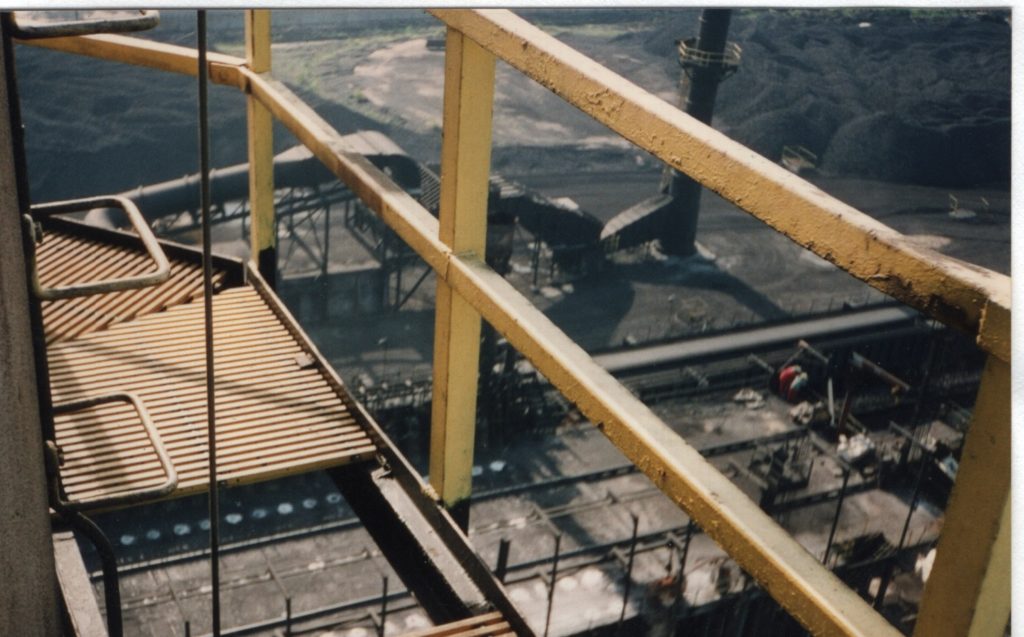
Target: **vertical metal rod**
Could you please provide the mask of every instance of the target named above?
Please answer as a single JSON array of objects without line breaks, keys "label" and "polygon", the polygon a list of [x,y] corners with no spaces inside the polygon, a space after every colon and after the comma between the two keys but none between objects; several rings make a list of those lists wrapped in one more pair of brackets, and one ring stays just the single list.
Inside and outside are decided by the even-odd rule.
[{"label": "vertical metal rod", "polygon": [[[694,523],[691,518],[687,524],[685,541],[680,562],[680,573],[681,577],[685,582],[685,567],[688,560],[688,555],[695,527]],[[685,583],[681,582],[681,587],[683,587]]]},{"label": "vertical metal rod", "polygon": [[210,222],[210,160],[209,141],[207,55],[207,36],[206,11],[200,9],[197,14],[199,139],[200,157],[200,203],[202,227],[203,277],[206,362],[207,420],[209,471],[210,566],[211,570],[211,618],[213,636],[220,637],[219,521],[219,503],[217,477],[215,390],[213,338],[211,233]]},{"label": "vertical metal rod", "polygon": [[694,530],[695,526],[692,520],[689,520],[687,524],[685,541],[681,559],[680,569],[684,571],[688,558],[688,554]]},{"label": "vertical metal rod", "polygon": [[511,543],[509,539],[503,537],[500,539],[498,551],[497,562],[495,571],[495,575],[500,582],[504,584],[506,575]]},{"label": "vertical metal rod", "polygon": [[638,538],[639,515],[631,512],[632,524],[632,532],[625,576],[623,598],[623,602],[618,623],[620,632],[624,621],[632,586],[632,573],[634,562],[636,546]]},{"label": "vertical metal rod", "polygon": [[828,539],[825,552],[822,560],[823,565],[827,565],[828,560],[841,514],[842,507],[845,497],[847,487],[850,475],[850,470],[846,467],[843,474],[843,479],[837,504]]},{"label": "vertical metal rod", "polygon": [[191,637],[191,627],[190,622],[189,620],[185,620],[184,627],[185,637]]},{"label": "vertical metal rod", "polygon": [[330,217],[331,209],[329,204],[325,206],[324,215],[324,233],[321,276],[321,291],[323,298],[323,310],[322,319],[326,321],[329,317],[329,300],[330,286],[329,281],[330,273],[329,269],[330,257]]},{"label": "vertical metal rod", "polygon": [[538,288],[538,275],[540,259],[540,237],[534,234],[534,249],[531,257],[532,275],[532,288]]},{"label": "vertical metal rod", "polygon": [[931,377],[937,348],[936,341],[937,337],[931,336],[928,341],[928,351],[926,357],[925,367],[923,376],[918,386],[917,398],[910,422],[910,430],[916,434],[920,421],[921,413],[928,394]]},{"label": "vertical metal rod", "polygon": [[881,607],[895,568],[895,562],[898,558],[904,546],[912,518],[919,502],[919,498],[925,472],[928,463],[924,454],[922,453],[919,470],[916,478],[915,487],[898,543],[895,554],[889,562],[883,572],[878,591],[872,605],[877,609]]},{"label": "vertical metal rod", "polygon": [[840,414],[836,424],[836,428],[837,436],[846,433],[846,424],[852,405],[853,383],[856,382],[851,379],[848,381],[845,395]]},{"label": "vertical metal rod", "polygon": [[387,575],[382,576],[383,585],[380,615],[380,622],[378,630],[378,637],[384,637],[387,614],[387,608],[388,588],[389,580]]},{"label": "vertical metal rod", "polygon": [[285,599],[286,610],[286,614],[285,637],[291,637],[292,633],[292,600],[290,596]]},{"label": "vertical metal rod", "polygon": [[683,600],[686,582],[686,575],[685,566],[688,558],[688,554],[693,532],[693,524],[692,520],[688,520],[686,528],[686,533],[684,543],[679,558],[679,562],[678,575],[679,581],[675,588],[671,616],[674,627],[679,617],[679,607]]},{"label": "vertical metal rod", "polygon": [[905,522],[902,529],[898,545],[897,550],[902,550],[908,532],[912,517],[919,503],[920,492],[923,484],[923,479],[928,462],[922,453],[921,463],[916,480],[915,486]]},{"label": "vertical metal rod", "polygon": [[558,565],[560,553],[560,547],[562,535],[559,533],[554,536],[555,542],[551,574],[551,578],[548,595],[548,603],[545,620],[544,637],[548,637],[553,605],[553,601],[557,580]]}]

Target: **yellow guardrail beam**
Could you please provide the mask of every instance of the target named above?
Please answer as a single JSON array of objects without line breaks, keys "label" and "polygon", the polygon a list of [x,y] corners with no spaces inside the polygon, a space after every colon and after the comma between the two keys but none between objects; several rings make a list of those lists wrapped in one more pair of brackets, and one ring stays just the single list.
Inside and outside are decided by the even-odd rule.
[{"label": "yellow guardrail beam", "polygon": [[[449,28],[446,41],[439,223],[439,237],[452,252],[484,259],[487,231],[487,214],[495,67],[495,57],[458,32]],[[480,316],[461,295],[455,294],[442,277],[437,282],[429,476],[432,485],[461,527],[468,530],[475,432],[481,324]]]},{"label": "yellow guardrail beam", "polygon": [[990,355],[983,373],[969,430],[963,445],[956,481],[945,511],[945,520],[937,548],[936,558],[921,601],[914,635],[922,637],[1003,636],[1010,614],[1011,590],[1010,555],[1011,517],[1010,512],[1011,464],[1011,376],[1009,364]]},{"label": "yellow guardrail beam", "polygon": [[[271,113],[253,95],[247,95],[246,100],[248,135],[249,190],[250,216],[250,258],[263,277],[273,286],[276,282],[277,250],[277,232],[274,196],[273,121]],[[271,33],[270,10],[245,10],[245,42],[247,67],[256,73],[269,73],[271,69]]]},{"label": "yellow guardrail beam", "polygon": [[[76,54],[94,58],[124,63],[174,73],[193,76],[197,74],[198,52],[194,49],[129,36],[115,35],[92,35],[85,36],[24,40],[19,42],[24,45]],[[243,66],[247,60],[229,55],[210,52],[207,57],[212,69],[216,65]]]},{"label": "yellow guardrail beam", "polygon": [[451,256],[447,276],[450,285],[470,303],[633,462],[652,482],[695,520],[724,550],[806,628],[819,635],[899,636],[899,632],[807,551],[736,486],[671,429],[497,273],[477,260]]},{"label": "yellow guardrail beam", "polygon": [[665,102],[506,10],[435,9],[429,12],[449,26],[459,30],[495,55],[617,133],[747,211],[792,240],[881,291],[941,321],[976,336],[981,347],[1009,362],[1010,281],[1005,276],[911,244],[903,235],[829,195],[818,188]]},{"label": "yellow guardrail beam", "polygon": [[243,69],[248,88],[290,130],[437,272],[439,281],[446,283],[521,351],[566,397],[575,403],[655,484],[685,510],[799,621],[819,635],[896,636],[898,632],[813,557],[742,492],[592,359],[514,288],[478,258],[459,256],[440,239],[438,222],[429,212],[362,156],[345,149],[338,132],[281,84]]}]

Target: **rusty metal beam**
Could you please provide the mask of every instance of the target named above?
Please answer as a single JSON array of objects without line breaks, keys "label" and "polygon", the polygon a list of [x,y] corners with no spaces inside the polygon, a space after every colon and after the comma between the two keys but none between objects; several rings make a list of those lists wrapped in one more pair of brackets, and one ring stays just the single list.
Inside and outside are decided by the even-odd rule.
[{"label": "rusty metal beam", "polygon": [[[487,208],[491,145],[491,124],[495,68],[495,57],[456,31],[449,29],[446,42],[444,100],[444,132],[441,159],[441,185],[439,221],[439,237],[452,252],[483,259],[486,245]],[[481,322],[479,314],[459,295],[453,294],[447,282],[437,280],[432,413],[429,474],[432,485],[464,530],[468,528],[469,504],[475,433]]]},{"label": "rusty metal beam", "polygon": [[900,233],[834,198],[792,173],[691,117],[506,10],[435,9],[431,13],[596,120],[743,209],[786,236],[877,289],[977,338],[980,346],[1005,361],[1009,361],[1010,278],[915,245]]},{"label": "rusty metal beam", "polygon": [[935,563],[925,589],[914,634],[929,637],[960,636],[995,637],[1003,635],[1010,613],[1010,553],[1011,409],[1010,405],[1011,385],[1010,365],[990,356],[983,375],[970,428],[965,441],[955,485],[945,513],[945,520],[938,546]]},{"label": "rusty metal beam", "polygon": [[413,593],[433,622],[442,623],[465,619],[488,609],[488,600],[463,567],[451,546],[445,543],[402,486],[386,469],[367,464],[333,469],[327,472],[345,499],[408,589]]}]

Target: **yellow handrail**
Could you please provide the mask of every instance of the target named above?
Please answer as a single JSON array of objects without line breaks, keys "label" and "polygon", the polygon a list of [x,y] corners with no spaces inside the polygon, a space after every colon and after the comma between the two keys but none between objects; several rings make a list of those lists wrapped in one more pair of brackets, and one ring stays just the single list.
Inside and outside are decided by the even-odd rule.
[{"label": "yellow handrail", "polygon": [[[244,59],[211,55],[210,70],[212,81],[240,88],[269,111],[435,270],[439,281],[495,327],[663,491],[678,504],[796,619],[815,634],[880,636],[900,634],[655,415],[482,260],[482,254],[462,253],[440,237],[438,220],[371,163],[347,147],[340,134],[282,84],[247,67]],[[980,346],[991,354],[988,377],[1004,383],[1010,370],[1010,278],[910,244],[902,235],[693,119],[505,10],[432,10],[454,32],[503,60],[634,143],[728,199],[803,246],[878,289],[976,337]],[[194,75],[195,50],[120,36],[90,36],[30,43],[34,45]],[[1006,483],[997,480],[982,520],[1004,537]],[[988,428],[1009,428],[1008,397],[984,388],[978,399],[991,404],[984,412],[999,420]],[[969,604],[994,587],[986,567],[971,583]],[[456,216],[477,224],[480,203]],[[448,390],[476,391],[474,384],[449,382]],[[959,515],[958,502],[959,481],[947,515]],[[961,471],[978,464],[988,460],[964,458]],[[977,559],[990,563],[992,550],[978,551]]]}]

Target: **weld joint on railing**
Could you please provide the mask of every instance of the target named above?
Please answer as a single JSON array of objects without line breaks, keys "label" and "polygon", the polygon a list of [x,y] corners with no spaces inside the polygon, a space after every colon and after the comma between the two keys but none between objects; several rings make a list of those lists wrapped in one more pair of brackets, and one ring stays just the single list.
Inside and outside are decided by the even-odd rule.
[{"label": "weld joint on railing", "polygon": [[215,61],[208,61],[208,76],[215,84],[232,86],[247,94],[251,94],[251,83],[249,77],[241,70],[246,68],[244,64],[235,62]]}]

